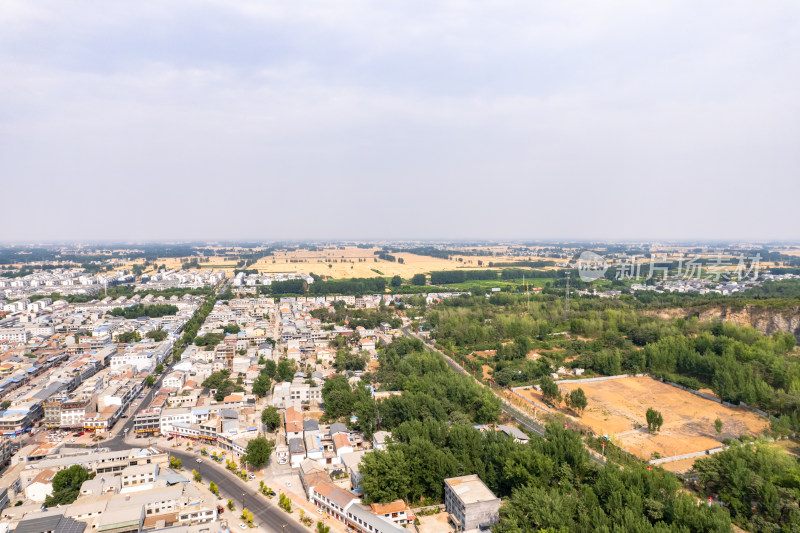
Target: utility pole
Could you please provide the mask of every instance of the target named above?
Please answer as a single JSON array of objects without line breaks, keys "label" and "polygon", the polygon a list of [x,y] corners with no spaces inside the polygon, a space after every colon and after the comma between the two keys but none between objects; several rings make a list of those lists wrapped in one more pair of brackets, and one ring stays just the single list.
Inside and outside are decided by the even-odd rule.
[{"label": "utility pole", "polygon": [[528,286],[525,281],[525,276],[523,272],[523,284],[525,287],[526,293],[527,307],[529,314],[530,312],[530,306],[529,293]]}]

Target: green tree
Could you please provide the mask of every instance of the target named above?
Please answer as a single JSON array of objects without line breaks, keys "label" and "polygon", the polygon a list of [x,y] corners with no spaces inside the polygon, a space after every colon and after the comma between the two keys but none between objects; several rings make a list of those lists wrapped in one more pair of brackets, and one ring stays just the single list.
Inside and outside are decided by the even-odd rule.
[{"label": "green tree", "polygon": [[275,444],[273,440],[269,440],[260,436],[253,439],[248,442],[245,455],[242,456],[242,462],[248,464],[257,469],[262,468],[268,461]]},{"label": "green tree", "polygon": [[194,469],[193,468],[192,473],[194,481],[199,482],[203,481],[202,480],[202,477],[200,472]]},{"label": "green tree", "polygon": [[723,429],[723,423],[721,419],[717,418],[714,422],[714,426],[717,433],[717,434],[721,434],[721,433]]},{"label": "green tree", "polygon": [[652,408],[648,408],[646,415],[646,419],[649,432],[658,432],[663,424],[663,418],[660,412]]},{"label": "green tree", "polygon": [[277,379],[283,382],[290,382],[297,371],[296,361],[292,359],[281,359],[277,366]]},{"label": "green tree", "polygon": [[168,334],[167,332],[161,329],[153,330],[147,333],[146,337],[151,339],[157,342],[161,342],[167,338]]},{"label": "green tree", "polygon": [[274,379],[276,375],[277,369],[277,364],[272,360],[270,359],[265,361],[264,366],[261,372],[270,378]]},{"label": "green tree", "polygon": [[261,373],[254,381],[252,386],[252,390],[253,394],[260,398],[264,397],[270,392],[271,381],[269,377]]},{"label": "green tree", "polygon": [[127,343],[125,344],[133,343],[141,341],[141,334],[137,331],[127,332],[121,333],[117,335],[117,342],[122,343]]},{"label": "green tree", "polygon": [[228,509],[231,511],[233,511],[235,507],[231,499],[228,499],[227,504]]},{"label": "green tree", "polygon": [[212,481],[211,481],[209,485],[209,491],[216,496],[219,497],[219,490],[217,485]]},{"label": "green tree", "polygon": [[152,387],[155,383],[155,377],[151,375],[149,375],[145,378],[144,384],[148,387]]},{"label": "green tree", "polygon": [[400,287],[402,284],[402,279],[399,275],[395,275],[391,280],[390,282],[390,286],[395,287]]},{"label": "green tree", "polygon": [[425,274],[415,274],[411,279],[411,284],[417,286],[421,286],[426,285],[427,280]]},{"label": "green tree", "polygon": [[280,427],[281,423],[281,419],[280,415],[278,411],[275,407],[269,406],[262,411],[261,418],[262,422],[267,428],[271,432]]},{"label": "green tree", "polygon": [[352,413],[355,399],[350,388],[348,381],[343,375],[334,375],[326,380],[322,390],[325,413],[328,419],[334,420],[343,417],[348,416]]},{"label": "green tree", "polygon": [[155,374],[159,374],[163,373],[164,369],[164,365],[161,363],[160,363],[155,367],[154,372]]},{"label": "green tree", "polygon": [[318,520],[316,527],[316,533],[330,533],[330,526],[328,526],[322,522]]},{"label": "green tree", "polygon": [[544,398],[557,405],[562,399],[561,392],[557,384],[548,376],[542,376],[540,383],[541,391]]},{"label": "green tree", "polygon": [[79,494],[81,486],[84,482],[94,476],[89,474],[85,468],[79,465],[73,465],[68,468],[60,471],[56,473],[52,480],[53,493],[45,499],[45,504],[48,508],[58,505],[65,505],[73,503],[77,498]]},{"label": "green tree", "polygon": [[377,450],[363,456],[360,471],[362,475],[362,488],[366,496],[367,503],[376,502],[388,502],[397,499],[407,498],[411,491],[411,479],[408,462],[402,450],[390,447],[386,450]]},{"label": "green tree", "polygon": [[334,366],[339,371],[351,370],[352,371],[363,371],[366,367],[368,359],[368,355],[364,354],[353,353],[347,348],[343,348],[336,351]]},{"label": "green tree", "polygon": [[583,390],[579,387],[569,393],[569,402],[571,407],[581,412],[585,409],[588,403],[586,396]]}]

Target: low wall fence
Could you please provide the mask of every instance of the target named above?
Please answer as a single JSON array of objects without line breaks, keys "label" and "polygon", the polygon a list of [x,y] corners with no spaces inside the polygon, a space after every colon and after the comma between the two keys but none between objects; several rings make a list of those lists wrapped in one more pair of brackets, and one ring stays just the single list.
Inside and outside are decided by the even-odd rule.
[{"label": "low wall fence", "polygon": [[648,463],[652,465],[656,465],[686,459],[710,455],[721,452],[727,447],[722,446],[720,447],[714,448],[702,451],[679,455],[649,460]]}]

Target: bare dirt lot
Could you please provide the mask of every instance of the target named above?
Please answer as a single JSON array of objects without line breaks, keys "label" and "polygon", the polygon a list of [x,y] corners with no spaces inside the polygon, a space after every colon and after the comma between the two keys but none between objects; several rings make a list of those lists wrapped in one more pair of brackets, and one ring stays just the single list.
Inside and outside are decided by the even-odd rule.
[{"label": "bare dirt lot", "polygon": [[445,512],[441,512],[436,514],[427,516],[419,516],[420,525],[418,529],[420,533],[448,533],[452,531],[452,527],[449,522],[449,514]]},{"label": "bare dirt lot", "polygon": [[[598,435],[608,435],[615,444],[644,459],[651,459],[656,452],[662,458],[702,451],[720,446],[723,439],[737,437],[743,434],[758,435],[768,426],[768,420],[743,408],[730,408],[666,384],[648,377],[628,377],[596,382],[559,383],[563,394],[580,387],[586,393],[588,406],[578,420]],[[662,413],[664,424],[658,433],[652,434],[647,431],[645,413],[650,406]],[[517,390],[522,396],[539,404],[544,403],[540,392],[532,390]],[[723,423],[722,433],[718,435],[713,424],[718,417]]]},{"label": "bare dirt lot", "polygon": [[[614,442],[645,459],[651,458],[654,453],[667,457],[701,451],[719,446],[724,438],[745,434],[754,435],[760,434],[768,425],[768,420],[743,408],[730,408],[671,386],[648,377],[629,377],[590,383],[560,383],[563,392],[568,392],[579,387],[583,389],[588,399],[588,406],[579,420],[600,435],[609,435]],[[662,413],[664,424],[658,433],[652,434],[647,431],[645,413],[650,406]],[[714,427],[714,422],[718,417],[723,423],[722,433],[718,435]]]}]

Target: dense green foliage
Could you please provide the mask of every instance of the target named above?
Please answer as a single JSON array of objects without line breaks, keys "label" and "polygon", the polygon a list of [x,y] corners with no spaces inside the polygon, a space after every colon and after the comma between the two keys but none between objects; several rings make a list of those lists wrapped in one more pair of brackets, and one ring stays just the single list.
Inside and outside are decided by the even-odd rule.
[{"label": "dense green foliage", "polygon": [[800,498],[800,461],[772,445],[761,443],[742,444],[737,441],[724,451],[697,461],[694,468],[699,474],[699,484],[707,494],[717,496],[729,506],[734,522],[741,527],[751,532],[800,531],[800,510],[797,505]]},{"label": "dense green foliage", "polygon": [[252,387],[252,393],[256,396],[260,398],[264,397],[269,393],[271,385],[271,379],[264,373],[260,373],[258,377],[254,381]]},{"label": "dense green foliage", "polygon": [[212,348],[219,344],[225,338],[225,334],[221,333],[207,333],[204,335],[195,337],[194,342],[197,346],[200,346]]},{"label": "dense green foliage", "polygon": [[[501,386],[534,381],[562,366],[566,357],[577,357],[566,366],[579,367],[601,375],[646,372],[694,389],[709,387],[723,400],[756,407],[780,418],[775,428],[785,433],[790,428],[800,428],[800,359],[789,355],[797,342],[792,334],[779,332],[766,337],[754,329],[721,322],[701,322],[696,318],[660,319],[636,302],[621,300],[577,299],[572,306],[569,321],[563,313],[563,302],[546,295],[534,297],[529,306],[523,295],[495,294],[490,299],[465,296],[448,300],[426,315],[436,341],[458,357],[474,350],[496,350],[496,357],[485,362],[494,367],[494,377]],[[524,359],[526,348],[544,350],[544,356],[536,361]],[[552,333],[569,330],[570,336],[556,336]],[[558,352],[548,351],[554,344],[565,349]]]},{"label": "dense green foliage", "polygon": [[434,271],[430,273],[431,283],[434,285],[438,285],[456,283],[460,283],[472,280],[497,280],[499,272],[495,270],[456,270],[454,271]]},{"label": "dense green foliage", "polygon": [[265,437],[259,436],[249,441],[247,445],[246,452],[242,457],[242,462],[248,464],[254,468],[259,469],[263,467],[268,461],[275,444],[274,441],[266,439]]},{"label": "dense green foliage", "polygon": [[157,342],[161,342],[167,338],[168,334],[167,332],[161,329],[153,330],[147,333],[146,337]]},{"label": "dense green foliage", "polygon": [[210,295],[195,312],[191,318],[187,322],[184,326],[181,341],[183,345],[191,344],[194,340],[201,326],[213,308],[216,300],[216,297]]},{"label": "dense green foliage", "polygon": [[404,422],[393,430],[394,443],[385,450],[365,455],[360,468],[366,501],[389,501],[398,498],[427,503],[443,500],[443,479],[474,472],[498,496],[504,499],[500,523],[494,527],[496,532],[549,531],[690,531],[730,532],[728,512],[719,507],[698,506],[695,498],[681,491],[681,483],[672,475],[663,471],[648,471],[644,465],[634,465],[622,470],[612,465],[602,467],[591,461],[577,434],[554,425],[548,425],[545,438],[533,437],[528,444],[520,444],[498,432],[482,433],[468,425],[425,419]]},{"label": "dense green foliage", "polygon": [[280,414],[275,407],[269,406],[262,411],[261,418],[262,423],[266,426],[268,431],[273,431],[278,428],[281,424],[281,418]]},{"label": "dense green foliage", "polygon": [[333,311],[329,311],[328,308],[321,308],[312,310],[310,314],[324,322],[334,323],[338,325],[347,325],[352,328],[360,326],[366,329],[374,329],[384,322],[388,323],[394,328],[399,328],[402,324],[402,320],[396,317],[390,308],[368,309],[359,309],[349,308],[342,302],[336,302],[333,307]]},{"label": "dense green foliage", "polygon": [[366,367],[369,355],[351,352],[348,348],[343,348],[336,351],[334,366],[339,371],[344,371],[348,370],[353,371],[363,371]]},{"label": "dense green foliage", "polygon": [[230,324],[226,325],[222,328],[225,334],[237,334],[241,331],[240,327],[236,324]]},{"label": "dense green foliage", "polygon": [[229,379],[230,372],[226,370],[222,370],[212,374],[202,382],[202,386],[211,389],[216,389],[215,398],[216,401],[222,401],[224,397],[233,392],[244,392],[244,388]]},{"label": "dense green foliage", "polygon": [[141,334],[137,331],[132,331],[128,332],[124,332],[116,335],[117,342],[122,343],[133,343],[141,341]]},{"label": "dense green foliage", "polygon": [[265,294],[280,295],[284,294],[291,295],[348,295],[361,296],[365,294],[384,293],[387,286],[386,280],[380,276],[375,278],[361,278],[341,279],[324,281],[320,279],[309,283],[302,279],[273,282],[269,285],[259,286],[259,292]]},{"label": "dense green foliage", "polygon": [[287,359],[283,358],[277,363],[275,374],[276,378],[275,379],[280,381],[287,382],[292,381],[294,375],[297,371],[297,362],[293,359]]},{"label": "dense green foliage", "polygon": [[376,377],[383,390],[403,392],[376,402],[362,383],[352,391],[344,376],[333,376],[326,381],[322,391],[326,416],[330,420],[344,418],[354,415],[358,418],[357,427],[368,435],[379,429],[391,429],[407,421],[429,418],[443,422],[450,420],[475,423],[489,423],[497,421],[500,411],[500,401],[489,391],[466,376],[453,373],[440,355],[425,351],[420,341],[404,338],[394,340],[379,356],[380,366]]},{"label": "dense green foliage", "polygon": [[79,495],[81,486],[83,482],[94,477],[94,474],[89,474],[85,468],[79,465],[73,465],[68,468],[60,471],[56,473],[52,480],[52,484],[53,490],[52,494],[46,497],[45,504],[48,507],[53,507],[59,505],[67,505],[73,503]]},{"label": "dense green foliage", "polygon": [[175,315],[179,310],[177,306],[168,304],[154,304],[150,305],[138,304],[122,308],[115,308],[109,313],[113,316],[119,316],[128,319],[134,319],[140,317],[145,317],[156,318],[169,315]]},{"label": "dense green foliage", "polygon": [[471,424],[495,420],[499,412],[499,405],[488,414],[482,410],[497,400],[490,392],[465,376],[453,373],[438,354],[423,351],[420,341],[405,339],[395,340],[380,356],[381,366],[376,377],[384,388],[404,392],[375,404],[361,384],[354,392],[342,376],[329,378],[323,390],[327,415],[357,413],[359,426],[366,424],[358,405],[366,400],[377,409],[369,415],[381,421],[381,429],[392,429],[393,441],[385,451],[376,451],[365,456],[360,469],[366,502],[385,502],[400,498],[425,504],[442,501],[443,479],[475,472],[497,496],[505,499],[497,531],[539,531],[548,527],[552,531],[730,531],[729,517],[723,508],[696,505],[696,499],[680,490],[682,484],[672,475],[663,471],[648,471],[644,465],[635,464],[622,470],[612,465],[601,467],[591,460],[578,435],[555,425],[547,426],[546,438],[534,437],[524,445],[498,432],[479,432]]}]

